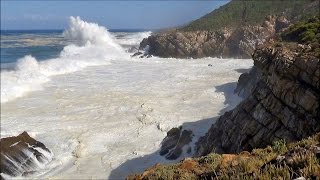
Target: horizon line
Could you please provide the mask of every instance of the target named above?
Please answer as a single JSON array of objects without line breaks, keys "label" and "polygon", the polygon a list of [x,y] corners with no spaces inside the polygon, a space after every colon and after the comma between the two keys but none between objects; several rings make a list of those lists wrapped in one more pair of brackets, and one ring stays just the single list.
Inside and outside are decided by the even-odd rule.
[{"label": "horizon line", "polygon": [[[136,30],[138,31],[143,30],[150,31],[155,30],[170,29],[168,28],[111,28],[106,30],[108,30],[108,31],[125,30],[133,31]],[[51,29],[0,29],[0,31],[63,31],[66,29],[53,29],[49,28]]]}]

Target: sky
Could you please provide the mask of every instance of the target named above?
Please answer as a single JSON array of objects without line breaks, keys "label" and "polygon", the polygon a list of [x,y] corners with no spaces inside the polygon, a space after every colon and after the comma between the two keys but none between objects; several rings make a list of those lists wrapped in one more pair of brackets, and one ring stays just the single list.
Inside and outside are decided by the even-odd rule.
[{"label": "sky", "polygon": [[69,16],[79,16],[86,21],[95,22],[104,26],[110,29],[158,29],[183,25],[206,14],[228,2],[227,0],[141,0],[117,0],[119,1],[101,0],[38,0],[1,0],[1,29],[63,29],[67,27]]}]

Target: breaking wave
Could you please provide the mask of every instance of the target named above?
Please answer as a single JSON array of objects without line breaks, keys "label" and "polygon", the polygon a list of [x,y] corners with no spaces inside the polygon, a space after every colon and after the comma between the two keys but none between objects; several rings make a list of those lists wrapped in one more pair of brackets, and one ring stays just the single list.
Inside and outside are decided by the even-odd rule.
[{"label": "breaking wave", "polygon": [[89,66],[102,65],[106,65],[110,63],[110,60],[115,60],[121,58],[128,58],[129,56],[115,40],[114,36],[108,32],[106,28],[94,23],[85,22],[78,17],[70,17],[69,28],[65,30],[63,34],[66,38],[71,39],[73,43],[64,47],[58,58],[50,59],[40,62],[30,55],[28,55],[18,60],[15,66],[14,70],[5,70],[1,71],[1,103],[7,102],[22,96],[31,91],[41,90],[43,83],[50,81],[50,77],[56,75],[70,73],[77,71]]}]

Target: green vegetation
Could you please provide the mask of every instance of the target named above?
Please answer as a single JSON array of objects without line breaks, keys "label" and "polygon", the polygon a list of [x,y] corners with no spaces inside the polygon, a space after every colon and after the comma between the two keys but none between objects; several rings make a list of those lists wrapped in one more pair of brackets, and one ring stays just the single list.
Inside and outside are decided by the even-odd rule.
[{"label": "green vegetation", "polygon": [[287,144],[284,140],[280,140],[273,143],[273,146],[269,146],[263,149],[255,149],[250,152],[245,151],[239,154],[214,154],[214,153],[198,158],[184,160],[179,163],[175,164],[164,165],[158,164],[147,170],[141,175],[130,176],[128,179],[294,179],[302,176],[308,179],[314,179],[320,176],[319,152],[316,148],[320,148],[320,132],[315,135],[299,142]]},{"label": "green vegetation", "polygon": [[186,31],[205,30],[209,30],[213,31],[218,30],[224,27],[234,28],[244,24],[252,24],[250,25],[260,24],[264,21],[266,16],[271,15],[280,15],[284,13],[286,16],[290,18],[299,16],[299,19],[305,19],[313,15],[317,14],[319,10],[318,7],[309,7],[306,11],[304,7],[314,0],[271,0],[266,1],[262,0],[233,0],[227,4],[215,10],[199,19],[192,22],[188,25],[180,29]]},{"label": "green vegetation", "polygon": [[272,149],[276,152],[281,153],[282,153],[286,151],[287,149],[286,145],[286,141],[282,139],[274,142],[273,143]]},{"label": "green vegetation", "polygon": [[309,19],[308,21],[302,22],[297,23],[292,26],[286,31],[281,35],[282,39],[286,41],[292,41],[302,43],[320,43],[320,16]]}]

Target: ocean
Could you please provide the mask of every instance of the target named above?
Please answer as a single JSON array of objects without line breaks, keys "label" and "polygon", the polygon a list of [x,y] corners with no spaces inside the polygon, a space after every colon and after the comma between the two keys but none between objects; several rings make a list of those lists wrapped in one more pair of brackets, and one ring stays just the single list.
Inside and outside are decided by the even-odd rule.
[{"label": "ocean", "polygon": [[[1,30],[1,62],[2,68],[10,67],[10,64],[14,64],[18,59],[22,58],[27,55],[30,55],[34,57],[39,61],[47,60],[48,59],[57,58],[64,47],[68,45],[73,43],[71,39],[66,38],[63,34],[64,30]],[[138,46],[140,42],[141,38],[147,37],[151,32],[151,31],[142,30],[138,29],[112,29],[107,31],[109,31],[123,47],[125,49]]]},{"label": "ocean", "polygon": [[159,155],[158,151],[167,131],[174,127],[182,126],[193,131],[194,137],[189,147],[193,150],[189,154],[185,152],[177,161],[192,156],[195,141],[203,135],[220,115],[236,106],[242,99],[233,93],[240,73],[244,70],[250,69],[253,64],[252,60],[211,58],[191,59],[160,58],[156,57],[147,58],[130,57],[135,51],[142,39],[147,37],[153,32],[147,31],[131,31],[125,30],[109,31],[104,27],[94,23],[84,21],[78,18],[70,18],[70,26],[64,30],[24,31],[1,31],[1,137],[17,135],[24,131],[28,132],[32,137],[45,144],[52,152],[52,160],[49,164],[38,165],[40,170],[33,174],[28,178],[87,179],[95,178],[104,179],[122,179],[129,174],[140,172],[158,162],[167,163],[172,162]]}]

